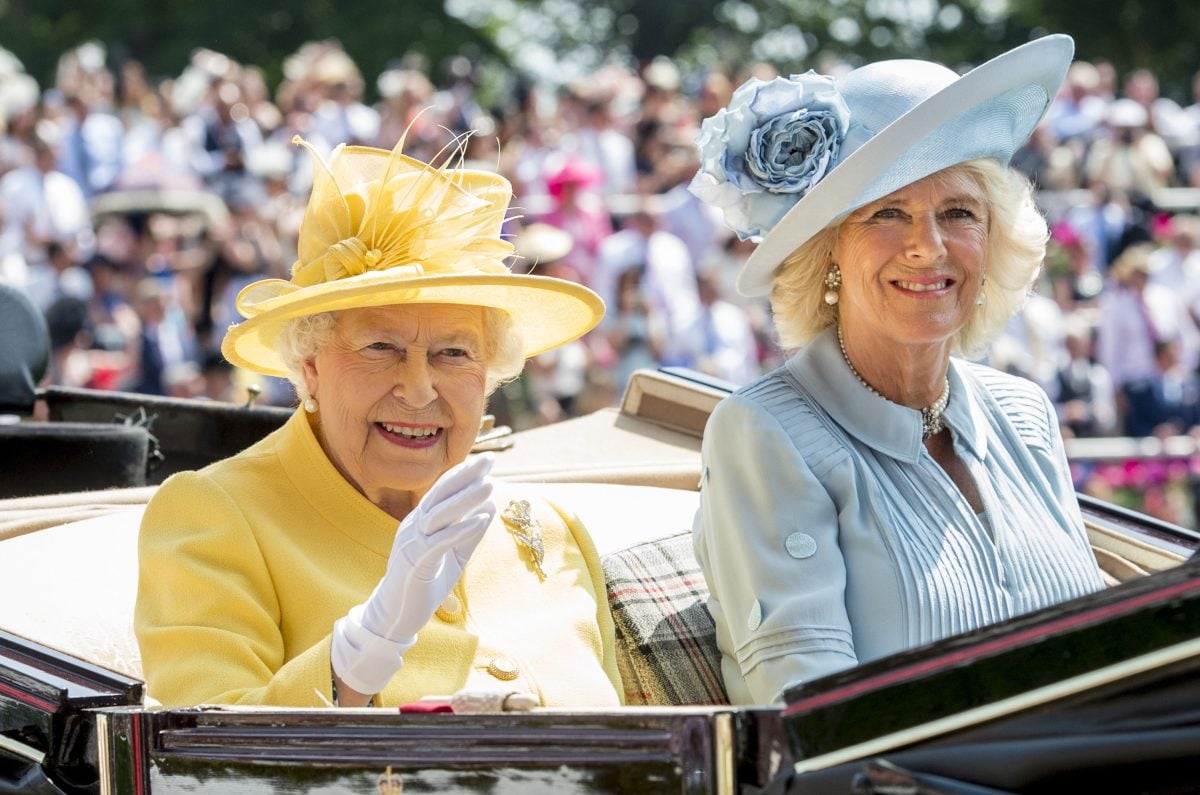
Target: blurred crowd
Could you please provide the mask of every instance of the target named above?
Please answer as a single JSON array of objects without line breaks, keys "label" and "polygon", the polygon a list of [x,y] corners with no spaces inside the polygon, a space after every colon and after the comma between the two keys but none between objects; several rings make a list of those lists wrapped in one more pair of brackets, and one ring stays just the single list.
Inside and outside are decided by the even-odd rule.
[{"label": "blurred crowd", "polygon": [[[233,301],[244,284],[265,277],[288,278],[311,177],[310,156],[291,141],[298,134],[324,154],[341,142],[390,148],[405,135],[404,151],[416,158],[498,170],[513,183],[513,269],[577,279],[599,292],[609,309],[602,325],[579,342],[538,358],[492,400],[497,420],[519,428],[551,422],[615,403],[635,368],[665,366],[689,367],[736,386],[783,361],[770,330],[768,305],[738,296],[732,282],[753,244],[741,241],[686,189],[697,164],[692,142],[702,119],[718,111],[745,77],[775,75],[765,63],[740,72],[686,72],[662,56],[636,68],[607,66],[579,84],[554,87],[513,78],[500,90],[482,91],[478,67],[464,57],[433,66],[415,57],[400,57],[369,82],[336,41],[308,43],[286,60],[281,83],[272,90],[258,67],[200,48],[177,76],[151,76],[135,61],[112,63],[101,45],[90,42],[62,55],[53,85],[39,86],[16,59],[0,50],[0,280],[23,287],[46,314],[55,354],[46,383],[244,402],[251,379],[223,362],[218,349],[225,327],[239,320]],[[990,353],[990,363],[1040,382],[1057,405],[1067,435],[1183,435],[1200,427],[1200,220],[1187,188],[1200,188],[1200,77],[1192,105],[1161,96],[1154,73],[1139,69],[1120,76],[1108,63],[1079,61],[1041,126],[1013,163],[1034,181],[1053,229],[1049,257],[1037,292]],[[293,405],[291,387],[254,377],[264,402]],[[818,71],[837,72],[843,64],[819,64]]]}]

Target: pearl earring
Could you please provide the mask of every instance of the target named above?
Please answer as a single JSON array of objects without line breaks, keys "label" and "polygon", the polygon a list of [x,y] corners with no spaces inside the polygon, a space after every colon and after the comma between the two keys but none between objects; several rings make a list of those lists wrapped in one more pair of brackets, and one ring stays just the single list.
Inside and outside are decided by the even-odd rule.
[{"label": "pearl earring", "polygon": [[836,305],[839,300],[839,292],[841,281],[840,269],[836,263],[830,265],[825,277],[825,284],[827,288],[823,297],[826,304],[830,306]]},{"label": "pearl earring", "polygon": [[303,400],[303,407],[306,412],[310,414],[314,414],[318,412],[319,407],[317,401],[311,397]]},{"label": "pearl earring", "polygon": [[985,303],[985,289],[987,281],[986,277],[982,279],[976,302],[976,306],[983,306]]}]

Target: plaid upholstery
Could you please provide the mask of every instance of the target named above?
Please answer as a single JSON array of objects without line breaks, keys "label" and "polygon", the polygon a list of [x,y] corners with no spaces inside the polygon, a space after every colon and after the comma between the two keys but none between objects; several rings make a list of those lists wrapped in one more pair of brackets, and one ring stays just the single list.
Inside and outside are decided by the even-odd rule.
[{"label": "plaid upholstery", "polygon": [[691,533],[686,531],[608,554],[603,560],[609,602],[616,627],[618,664],[623,681],[628,705],[728,704],[720,671],[720,654],[716,644],[715,627],[706,607],[708,591],[693,552]]}]

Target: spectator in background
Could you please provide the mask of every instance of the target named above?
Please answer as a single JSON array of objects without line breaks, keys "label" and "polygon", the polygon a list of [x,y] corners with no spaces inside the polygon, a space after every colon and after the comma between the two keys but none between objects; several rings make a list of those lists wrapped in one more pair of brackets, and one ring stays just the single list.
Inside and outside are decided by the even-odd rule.
[{"label": "spectator in background", "polygon": [[1148,128],[1164,141],[1173,154],[1188,135],[1183,126],[1186,122],[1180,106],[1172,99],[1161,95],[1158,79],[1150,69],[1136,68],[1127,73],[1123,81],[1123,92],[1125,97],[1139,104],[1146,111]]},{"label": "spectator in background", "polygon": [[698,128],[698,117],[681,92],[682,79],[678,67],[669,57],[660,55],[652,59],[642,71],[644,90],[641,103],[639,124],[655,122],[665,128],[669,137],[674,140],[690,139]]},{"label": "spectator in background", "polygon": [[1115,101],[1108,109],[1105,119],[1105,134],[1098,139],[1089,150],[1084,163],[1086,177],[1089,181],[1101,183],[1113,190],[1119,190],[1151,197],[1159,190],[1173,184],[1175,176],[1174,161],[1165,141],[1149,127],[1149,117],[1144,107],[1136,101],[1126,98]]},{"label": "spectator in background", "polygon": [[1160,231],[1162,243],[1149,257],[1150,282],[1187,294],[1196,293],[1200,288],[1195,282],[1196,277],[1200,277],[1200,251],[1196,248],[1200,242],[1200,216],[1190,213],[1183,213],[1172,216],[1163,216]]},{"label": "spectator in background", "polygon": [[632,265],[620,273],[616,281],[615,302],[608,306],[602,328],[616,357],[614,386],[618,394],[623,394],[633,373],[640,368],[657,369],[663,357],[667,331],[660,315],[650,310],[645,299],[643,282],[646,269],[641,265]]},{"label": "spectator in background", "polygon": [[1123,242],[1130,237],[1130,230],[1139,224],[1141,219],[1124,190],[1113,190],[1108,183],[1099,178],[1088,182],[1090,200],[1071,206],[1059,220],[1064,222],[1079,235],[1090,257],[1091,269],[1100,274],[1106,274],[1111,263],[1120,251]]},{"label": "spectator in background", "polygon": [[[248,162],[249,172],[258,180],[261,187],[261,203],[248,208],[249,219],[261,229],[268,239],[263,241],[266,252],[266,272],[287,278],[291,264],[297,259],[296,243],[305,206],[301,196],[289,188],[289,179],[291,175],[292,153],[289,147],[273,141],[263,145]],[[246,195],[253,197],[255,192],[250,190]]]},{"label": "spectator in background", "polygon": [[1043,120],[1035,129],[1029,140],[1014,154],[1012,166],[1028,177],[1037,190],[1064,190],[1073,188],[1078,185],[1082,158],[1071,146],[1062,144],[1058,141],[1049,122]]},{"label": "spectator in background", "polygon": [[1184,132],[1184,138],[1176,154],[1179,161],[1179,167],[1182,183],[1189,187],[1200,187],[1200,70],[1193,77],[1191,83],[1191,103],[1181,110],[1181,128]]},{"label": "spectator in background", "polygon": [[1063,312],[1071,312],[1086,306],[1094,306],[1104,288],[1104,281],[1092,251],[1093,241],[1083,236],[1067,221],[1061,221],[1052,228],[1045,265],[1045,275],[1049,283],[1049,291]]},{"label": "spectator in background", "polygon": [[[49,245],[55,243],[72,258],[85,258],[90,255],[94,239],[86,199],[81,188],[71,177],[57,170],[58,151],[62,141],[60,131],[52,122],[44,121],[38,124],[29,145],[32,160],[30,164],[13,169],[0,178],[0,204],[4,226],[0,231],[0,260],[11,254],[19,258],[26,269],[49,267]],[[26,279],[33,279],[26,270]]]},{"label": "spectator in background", "polygon": [[1180,344],[1175,340],[1162,340],[1154,345],[1154,361],[1158,366],[1157,375],[1144,385],[1147,394],[1140,396],[1139,404],[1144,411],[1131,421],[1134,436],[1175,436],[1186,433],[1196,425],[1200,408],[1200,382],[1196,376],[1195,368],[1184,365],[1180,355]]},{"label": "spectator in background", "polygon": [[1011,317],[992,345],[987,362],[993,367],[1035,381],[1053,401],[1057,396],[1057,373],[1064,363],[1064,314],[1058,303],[1035,287],[1023,307]]},{"label": "spectator in background", "polygon": [[734,86],[728,74],[718,69],[713,69],[704,75],[696,103],[696,113],[701,118],[707,118],[715,115],[717,111],[726,106],[732,97]]},{"label": "spectator in background", "polygon": [[697,274],[697,289],[701,307],[697,325],[699,348],[693,365],[697,370],[726,382],[736,388],[746,385],[760,374],[754,332],[747,314],[741,307],[724,299],[721,294],[719,277],[710,271]]},{"label": "spectator in background", "polygon": [[123,138],[122,167],[113,188],[117,190],[155,189],[189,191],[202,189],[203,183],[202,176],[193,166],[195,145],[188,131],[173,111],[171,102],[158,93],[147,93],[140,99],[136,112],[128,111]]},{"label": "spectator in background", "polygon": [[363,103],[364,80],[355,63],[341,48],[333,43],[328,43],[324,50],[319,54],[313,67],[315,82],[322,96],[313,110],[315,132],[326,141],[344,142],[351,145],[373,145],[378,139],[381,121],[379,111]]},{"label": "spectator in background", "polygon": [[1109,99],[1103,96],[1100,70],[1091,62],[1080,60],[1072,63],[1068,70],[1067,78],[1047,113],[1046,123],[1053,132],[1055,139],[1071,146],[1081,159],[1099,131],[1106,115]]},{"label": "spectator in background", "polygon": [[[435,94],[433,104],[438,110],[442,126],[456,135],[472,130],[475,120],[484,112],[479,103],[478,92],[478,72],[476,63],[466,56],[461,54],[451,56],[445,60],[441,66],[442,77],[441,84]],[[440,151],[441,145],[432,150]]]},{"label": "spectator in background", "polygon": [[563,277],[593,287],[601,245],[612,232],[612,222],[607,208],[598,190],[604,176],[596,167],[577,157],[569,157],[546,178],[546,186],[554,205],[540,220],[568,233],[574,242],[571,250],[558,265]]},{"label": "spectator in background", "polygon": [[207,103],[201,106],[197,113],[183,120],[192,142],[193,167],[211,189],[223,197],[229,195],[246,177],[246,163],[251,154],[262,142],[261,132],[249,115],[249,109],[243,100],[242,91],[238,83],[228,77],[214,79],[210,87]]},{"label": "spectator in background", "polygon": [[1144,436],[1154,432],[1160,415],[1156,393],[1161,376],[1159,357],[1159,343],[1178,342],[1181,309],[1177,296],[1158,285],[1149,284],[1149,258],[1154,246],[1139,244],[1126,249],[1113,264],[1111,281],[1100,301],[1096,345],[1097,360],[1111,375],[1125,435]]},{"label": "spectator in background", "polygon": [[1184,213],[1173,216],[1160,212],[1151,223],[1151,231],[1155,247],[1149,254],[1147,265],[1150,283],[1161,287],[1171,294],[1178,309],[1178,318],[1175,322],[1178,332],[1173,337],[1176,347],[1172,355],[1178,359],[1176,366],[1182,369],[1195,369],[1200,363],[1200,332],[1194,307],[1200,294],[1200,286],[1194,278],[1200,274],[1200,254],[1197,250],[1200,217]]},{"label": "spectator in background", "polygon": [[274,225],[265,222],[260,210],[267,202],[264,187],[259,183],[246,182],[231,195],[227,203],[230,211],[228,219],[211,230],[215,252],[200,276],[199,288],[202,292],[196,325],[206,351],[216,350],[227,327],[242,320],[235,307],[236,296],[248,284],[266,277],[287,278],[290,274],[280,265],[284,262],[282,247]]},{"label": "spectator in background", "polygon": [[119,118],[112,112],[111,79],[107,72],[103,72],[104,79],[96,79],[78,87],[74,93],[66,95],[66,113],[63,120],[63,144],[58,152],[61,170],[76,181],[88,198],[113,188],[122,170],[124,127]]},{"label": "spectator in background", "polygon": [[1109,61],[1105,59],[1093,59],[1093,63],[1096,69],[1098,78],[1095,94],[1106,103],[1114,101],[1117,95],[1117,71],[1115,66]]},{"label": "spectator in background", "polygon": [[784,352],[780,350],[775,338],[775,332],[771,326],[769,302],[764,298],[744,296],[737,291],[735,283],[738,272],[757,245],[753,240],[742,240],[738,235],[727,231],[719,242],[699,264],[698,271],[707,274],[715,283],[723,299],[738,306],[746,316],[754,333],[757,366],[760,373],[768,372],[783,362]]},{"label": "spectator in background", "polygon": [[[533,416],[533,424],[547,424],[578,415],[582,396],[588,386],[588,372],[593,364],[591,348],[595,335],[602,331],[591,334],[530,358],[520,380],[524,388],[519,399],[529,407]],[[576,281],[574,269],[566,264],[566,259],[572,251],[574,242],[569,234],[554,226],[541,222],[527,225],[516,237],[516,260],[513,266],[514,273],[524,271],[529,274]],[[510,389],[504,395],[510,400],[516,391]]]},{"label": "spectator in background", "polygon": [[692,366],[700,353],[698,333],[701,313],[695,270],[686,246],[680,238],[660,228],[657,216],[644,204],[628,218],[621,229],[605,241],[600,252],[600,264],[594,287],[608,305],[616,302],[616,285],[620,275],[631,267],[643,267],[642,293],[647,309],[662,318],[666,331],[662,354],[663,364],[677,366]]},{"label": "spectator in background", "polygon": [[45,378],[47,383],[72,387],[87,387],[92,385],[92,367],[90,359],[91,339],[87,302],[81,298],[67,295],[58,297],[44,309],[44,314],[50,335],[51,357]]},{"label": "spectator in background", "polygon": [[1112,381],[1106,369],[1094,360],[1094,328],[1080,313],[1067,317],[1064,344],[1066,360],[1058,372],[1055,405],[1064,434],[1068,437],[1090,437],[1111,435],[1117,431],[1117,418]]},{"label": "spectator in background", "polygon": [[612,110],[612,98],[597,91],[595,95],[583,99],[583,111],[580,127],[568,135],[562,143],[563,149],[599,170],[603,177],[596,186],[599,191],[607,195],[627,194],[634,190],[637,171],[633,142],[628,135],[615,125]]},{"label": "spectator in background", "polygon": [[555,149],[560,117],[547,112],[542,94],[536,86],[524,80],[518,80],[513,89],[510,105],[501,121],[501,155],[502,171],[508,174],[514,186],[514,202],[529,208],[535,216],[549,211],[551,202],[546,180],[554,169]]},{"label": "spectator in background", "polygon": [[219,351],[214,351],[206,354],[201,366],[201,374],[203,381],[203,396],[210,399],[229,402],[240,402],[234,382],[234,369]]},{"label": "spectator in background", "polygon": [[93,387],[100,389],[115,389],[126,382],[133,368],[139,345],[141,323],[129,300],[130,291],[128,274],[120,264],[102,253],[97,253],[84,264],[92,279],[94,290],[89,306],[89,323],[91,331],[91,346],[106,353],[102,363],[93,367]]},{"label": "spectator in background", "polygon": [[434,140],[437,135],[436,125],[437,121],[433,114],[424,113],[431,105],[435,91],[434,84],[419,70],[401,62],[390,64],[377,78],[376,84],[380,99],[376,106],[379,117],[379,129],[377,139],[380,144],[390,146],[407,134],[406,145],[410,139],[419,147],[421,142]]},{"label": "spectator in background", "polygon": [[178,307],[172,304],[170,294],[160,278],[149,276],[141,279],[135,287],[134,306],[141,322],[140,344],[138,350],[138,368],[131,389],[137,393],[168,395],[168,372],[178,372],[178,365],[195,361],[195,346],[188,327],[180,325]]}]

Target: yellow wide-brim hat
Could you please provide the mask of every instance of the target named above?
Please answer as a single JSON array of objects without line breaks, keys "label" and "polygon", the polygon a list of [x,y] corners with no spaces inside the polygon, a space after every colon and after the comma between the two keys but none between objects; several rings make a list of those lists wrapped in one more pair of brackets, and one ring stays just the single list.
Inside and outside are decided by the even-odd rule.
[{"label": "yellow wide-brim hat", "polygon": [[403,139],[394,150],[340,145],[326,162],[299,137],[294,141],[308,148],[314,160],[314,185],[299,232],[298,255],[290,280],[267,279],[250,284],[239,293],[236,307],[247,320],[228,329],[221,351],[233,365],[284,378],[289,373],[275,345],[280,332],[295,318],[324,312],[401,304],[452,304],[490,307],[507,312],[523,340],[526,358],[582,337],[600,321],[605,310],[601,298],[583,285],[560,279],[511,273],[504,260],[513,254],[513,245],[500,237],[512,192],[510,182],[496,173],[430,165],[402,154]]}]

